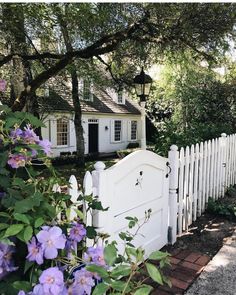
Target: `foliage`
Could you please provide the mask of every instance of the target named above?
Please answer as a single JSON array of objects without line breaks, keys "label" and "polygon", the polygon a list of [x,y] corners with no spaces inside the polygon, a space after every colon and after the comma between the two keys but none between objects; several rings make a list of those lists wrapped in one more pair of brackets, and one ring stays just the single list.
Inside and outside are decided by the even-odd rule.
[{"label": "foliage", "polygon": [[[146,279],[139,281],[138,276],[145,268],[152,279],[159,284],[170,284],[169,280],[162,274],[162,268],[169,264],[169,254],[157,251],[149,256],[150,261],[145,262],[145,251],[140,247],[135,249],[134,240],[142,227],[151,218],[151,210],[145,211],[145,217],[142,223],[135,217],[126,217],[129,230],[119,233],[124,245],[124,252],[119,254],[116,241],[108,242],[108,234],[98,233],[96,228],[86,225],[86,216],[89,210],[105,211],[100,201],[92,196],[81,196],[80,200],[86,204],[85,212],[77,210],[77,216],[74,220],[70,220],[70,208],[72,204],[68,195],[64,193],[55,192],[54,185],[66,185],[65,181],[59,177],[53,168],[48,157],[51,152],[51,145],[48,141],[39,139],[32,128],[43,125],[40,121],[30,114],[22,112],[12,112],[7,106],[0,106],[0,113],[0,203],[0,284],[1,294],[38,295],[95,294],[150,294],[152,287],[146,284]],[[48,177],[43,177],[42,172],[46,166],[48,170]],[[93,246],[87,247],[86,242],[90,238]],[[152,260],[158,260],[159,266],[153,265]]]},{"label": "foliage", "polygon": [[156,137],[156,151],[166,155],[170,145],[175,144],[180,147],[211,139],[220,136],[222,132],[232,133],[235,127],[235,119],[236,119],[234,107],[235,97],[235,90],[232,84],[232,80],[224,79],[212,68],[203,63],[199,60],[195,60],[192,55],[180,57],[176,62],[165,66],[162,72],[162,78],[154,90],[153,96],[150,100],[149,105],[149,115],[158,129],[158,133]]},{"label": "foliage", "polygon": [[235,220],[236,218],[236,208],[235,204],[228,204],[221,201],[223,200],[214,200],[211,198],[210,197],[208,201],[207,212],[208,212],[215,215],[219,215],[226,218],[230,220]]}]

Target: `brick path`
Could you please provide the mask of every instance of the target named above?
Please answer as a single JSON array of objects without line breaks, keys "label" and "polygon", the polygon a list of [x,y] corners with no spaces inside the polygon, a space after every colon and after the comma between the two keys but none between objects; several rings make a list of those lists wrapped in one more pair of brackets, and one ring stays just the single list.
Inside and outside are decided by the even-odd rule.
[{"label": "brick path", "polygon": [[151,295],[167,295],[174,294],[176,295],[183,294],[185,291],[193,282],[199,275],[204,268],[204,267],[211,259],[206,255],[200,254],[202,253],[192,252],[188,250],[176,250],[170,254],[172,255],[171,260],[171,268],[164,272],[170,279],[172,283],[172,287],[170,288],[167,286],[157,286]]}]

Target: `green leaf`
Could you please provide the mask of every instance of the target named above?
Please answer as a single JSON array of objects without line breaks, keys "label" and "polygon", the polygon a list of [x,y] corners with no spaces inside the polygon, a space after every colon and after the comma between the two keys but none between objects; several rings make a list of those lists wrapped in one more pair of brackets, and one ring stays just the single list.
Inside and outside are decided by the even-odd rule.
[{"label": "green leaf", "polygon": [[0,167],[5,167],[7,163],[8,159],[8,152],[7,151],[5,152],[0,153]]},{"label": "green leaf", "polygon": [[23,214],[19,213],[15,213],[14,216],[14,218],[18,221],[20,221],[26,224],[30,224],[30,222],[27,216]]},{"label": "green leaf", "polygon": [[24,241],[27,242],[30,240],[33,234],[33,228],[31,226],[27,226],[24,231]]},{"label": "green leaf", "polygon": [[26,260],[25,262],[24,273],[25,274],[34,264],[34,262]]},{"label": "green leaf", "polygon": [[97,235],[97,233],[95,229],[93,229],[95,228],[91,226],[87,226],[86,229],[87,233],[87,237],[90,239],[94,239]]},{"label": "green leaf", "polygon": [[152,286],[144,285],[142,287],[135,291],[134,295],[149,295],[150,293],[153,289],[153,288]]},{"label": "green leaf", "polygon": [[122,277],[127,276],[130,274],[131,270],[131,266],[129,265],[120,265],[116,267],[112,270],[111,275],[114,278],[118,278]]},{"label": "green leaf", "polygon": [[8,229],[6,231],[4,237],[15,236],[17,234],[24,228],[24,224],[13,224],[15,225],[10,225]]},{"label": "green leaf", "polygon": [[38,128],[39,127],[45,127],[44,123],[36,117],[33,115],[29,113],[24,113],[25,115],[25,119],[29,121],[32,126],[33,124],[33,126]]},{"label": "green leaf", "polygon": [[130,290],[129,284],[127,287],[126,286],[127,284],[127,282],[117,281],[115,281],[111,283],[112,288],[118,291],[122,291],[126,288],[126,293],[127,292],[131,291]]},{"label": "green leaf", "polygon": [[16,246],[15,245],[12,241],[7,238],[4,238],[0,240],[1,242],[1,243],[12,246]]},{"label": "green leaf", "polygon": [[31,289],[31,284],[29,282],[25,281],[16,281],[13,283],[13,287],[18,290],[23,290],[27,292],[29,292]]},{"label": "green leaf", "polygon": [[145,264],[147,268],[147,270],[151,278],[156,282],[161,285],[163,285],[163,282],[162,277],[160,272],[155,265],[149,263],[145,263]]},{"label": "green leaf", "polygon": [[0,230],[2,230],[9,227],[9,224],[1,223],[0,224]]},{"label": "green leaf", "polygon": [[97,273],[100,277],[104,278],[109,277],[109,276],[108,272],[104,269],[104,267],[92,264],[87,266],[86,267],[86,268],[88,271]]},{"label": "green leaf", "polygon": [[133,248],[129,247],[128,249],[128,246],[125,250],[128,256],[132,256],[137,257],[137,253],[135,248]]},{"label": "green leaf", "polygon": [[156,252],[151,253],[148,259],[153,260],[160,260],[169,256],[170,256],[170,254],[166,252],[158,251],[154,251]]},{"label": "green leaf", "polygon": [[110,244],[106,246],[104,250],[104,258],[106,262],[109,266],[111,266],[115,263],[117,256],[117,251],[116,247],[112,244]]},{"label": "green leaf", "polygon": [[102,295],[106,293],[106,292],[109,288],[109,286],[103,283],[101,283],[97,285],[94,290],[92,294],[93,295]]},{"label": "green leaf", "polygon": [[37,228],[44,224],[44,219],[41,217],[40,217],[36,219],[34,225],[35,228]]}]

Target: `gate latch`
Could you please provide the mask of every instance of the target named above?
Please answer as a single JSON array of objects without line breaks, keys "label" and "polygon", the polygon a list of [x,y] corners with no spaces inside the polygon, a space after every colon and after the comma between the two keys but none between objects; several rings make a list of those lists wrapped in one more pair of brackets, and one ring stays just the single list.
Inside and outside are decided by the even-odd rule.
[{"label": "gate latch", "polygon": [[170,173],[171,173],[172,170],[169,162],[166,162],[166,166],[169,168],[169,172],[167,173],[165,177],[168,178]]}]

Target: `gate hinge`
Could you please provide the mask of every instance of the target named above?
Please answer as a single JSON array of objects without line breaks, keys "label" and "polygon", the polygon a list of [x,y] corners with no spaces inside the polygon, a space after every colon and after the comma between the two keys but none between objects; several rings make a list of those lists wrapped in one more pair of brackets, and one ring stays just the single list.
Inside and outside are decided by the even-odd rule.
[{"label": "gate hinge", "polygon": [[170,173],[171,173],[171,169],[172,170],[169,162],[166,162],[166,166],[169,168],[169,172],[167,173],[165,177],[168,178]]},{"label": "gate hinge", "polygon": [[167,238],[168,244],[171,244],[172,242],[172,238],[173,240],[172,235],[172,227],[170,226],[168,226]]}]

